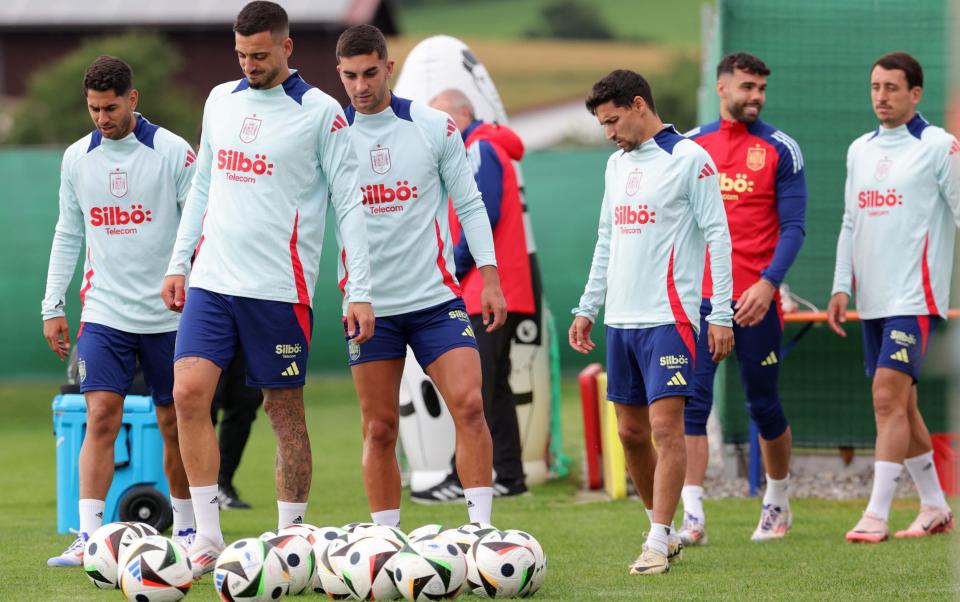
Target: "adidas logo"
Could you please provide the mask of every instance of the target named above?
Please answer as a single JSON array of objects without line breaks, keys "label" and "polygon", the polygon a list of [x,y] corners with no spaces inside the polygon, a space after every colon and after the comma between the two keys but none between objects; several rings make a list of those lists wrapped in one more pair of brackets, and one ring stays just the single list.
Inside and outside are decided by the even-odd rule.
[{"label": "adidas logo", "polygon": [[708,163],[706,163],[699,174],[698,179],[703,179],[710,176],[715,175],[716,173],[712,166]]},{"label": "adidas logo", "polygon": [[298,367],[296,361],[294,361],[280,374],[283,376],[296,376],[300,374],[300,372]]},{"label": "adidas logo", "polygon": [[347,122],[343,116],[338,114],[334,120],[330,132],[334,132],[347,126]]},{"label": "adidas logo", "polygon": [[195,153],[192,150],[188,150],[185,162],[184,167],[185,168],[189,167],[195,161],[196,157]]},{"label": "adidas logo", "polygon": [[292,520],[292,524],[303,524],[303,518],[302,516],[298,516]]},{"label": "adidas logo", "polygon": [[951,147],[950,152],[949,150],[949,155],[953,155],[958,153],[959,151],[960,153],[960,143],[959,143],[955,140],[954,140]]},{"label": "adidas logo", "polygon": [[888,356],[892,359],[900,361],[904,363],[909,363],[909,356],[907,350],[904,348]]},{"label": "adidas logo", "polygon": [[769,366],[774,365],[778,363],[778,359],[775,352],[771,351],[769,355],[761,362],[761,366]]},{"label": "adidas logo", "polygon": [[447,123],[447,137],[450,137],[453,133],[457,131],[457,127],[453,120],[448,118]]},{"label": "adidas logo", "polygon": [[475,336],[471,326],[466,326],[461,335],[462,336],[475,338]]},{"label": "adidas logo", "polygon": [[466,506],[469,508],[473,507],[476,505],[471,501],[473,500],[469,500],[466,502]]},{"label": "adidas logo", "polygon": [[102,512],[98,512],[97,514],[96,512],[96,517],[102,519],[104,513]]},{"label": "adidas logo", "polygon": [[208,503],[211,504],[218,504],[219,501],[217,496],[214,496],[210,502]]},{"label": "adidas logo", "polygon": [[678,371],[667,383],[668,386],[678,386],[687,385],[687,381],[684,378],[682,374]]}]

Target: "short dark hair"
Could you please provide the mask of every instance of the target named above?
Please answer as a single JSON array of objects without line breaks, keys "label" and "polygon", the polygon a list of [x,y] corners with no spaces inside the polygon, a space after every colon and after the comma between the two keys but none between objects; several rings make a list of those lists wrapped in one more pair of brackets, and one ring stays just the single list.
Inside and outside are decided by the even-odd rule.
[{"label": "short dark hair", "polygon": [[901,51],[896,51],[884,55],[877,59],[871,68],[871,72],[875,67],[879,66],[887,70],[902,70],[905,74],[909,90],[915,87],[923,88],[923,72],[922,67],[918,61],[908,53]]},{"label": "short dark hair", "polygon": [[132,87],[133,72],[130,66],[118,58],[107,55],[101,55],[85,71],[83,81],[84,95],[90,90],[103,92],[113,90],[118,97],[129,92]]},{"label": "short dark hair", "polygon": [[379,28],[368,24],[361,24],[349,28],[340,35],[336,47],[336,56],[338,60],[342,57],[349,57],[369,54],[376,52],[381,59],[388,57],[385,37]]},{"label": "short dark hair", "polygon": [[738,69],[753,75],[757,75],[765,77],[770,75],[771,71],[760,58],[752,54],[745,52],[737,52],[728,54],[721,59],[717,66],[717,78],[724,74],[732,74]]},{"label": "short dark hair", "polygon": [[640,96],[655,114],[656,111],[652,91],[648,82],[643,76],[630,70],[619,69],[613,71],[593,85],[591,93],[585,102],[587,109],[595,115],[598,106],[612,101],[618,107],[632,107],[635,97]]},{"label": "short dark hair", "polygon": [[238,14],[232,31],[243,36],[250,36],[261,32],[268,31],[273,35],[281,35],[285,37],[289,35],[289,18],[283,7],[276,3],[263,0],[255,0],[245,5]]}]

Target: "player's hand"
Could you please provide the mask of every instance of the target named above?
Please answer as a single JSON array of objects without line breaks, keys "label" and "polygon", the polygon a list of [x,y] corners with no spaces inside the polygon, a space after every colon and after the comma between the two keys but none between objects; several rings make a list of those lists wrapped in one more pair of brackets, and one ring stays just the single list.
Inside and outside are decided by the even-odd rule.
[{"label": "player's hand", "polygon": [[70,349],[70,341],[69,330],[66,318],[62,316],[45,320],[43,324],[43,334],[51,350],[62,360],[68,357]]},{"label": "player's hand", "polygon": [[505,323],[507,316],[506,302],[501,289],[498,272],[496,266],[481,266],[479,270],[483,277],[484,283],[481,295],[481,308],[483,325],[486,325],[486,332],[492,332],[500,328]]},{"label": "player's hand", "polygon": [[169,275],[164,278],[161,290],[161,296],[163,301],[167,308],[175,312],[182,313],[185,301],[185,276],[181,275]]},{"label": "player's hand", "polygon": [[830,327],[835,333],[844,338],[847,336],[842,324],[846,322],[846,313],[849,300],[849,294],[838,292],[831,297],[827,310],[827,321]]},{"label": "player's hand", "polygon": [[761,278],[744,292],[734,307],[735,311],[734,320],[740,327],[750,327],[760,323],[768,311],[776,290],[773,284],[765,279]]},{"label": "player's hand", "polygon": [[732,327],[728,327],[714,324],[708,324],[708,348],[714,362],[719,362],[729,355],[734,346],[734,336]]},{"label": "player's hand", "polygon": [[375,323],[375,319],[371,303],[367,302],[352,302],[348,304],[346,316],[347,335],[356,343],[360,344],[372,338],[374,334]]},{"label": "player's hand", "polygon": [[591,340],[590,336],[594,324],[588,318],[581,316],[577,316],[574,320],[569,330],[569,345],[576,351],[582,354],[587,354],[595,348],[596,344]]}]

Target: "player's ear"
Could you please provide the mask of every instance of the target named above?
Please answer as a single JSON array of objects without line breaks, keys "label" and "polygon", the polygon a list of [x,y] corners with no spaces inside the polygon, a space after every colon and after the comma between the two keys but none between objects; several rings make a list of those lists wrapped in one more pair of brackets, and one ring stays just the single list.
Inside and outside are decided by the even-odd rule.
[{"label": "player's ear", "polygon": [[289,59],[292,53],[293,49],[293,40],[289,36],[283,41],[282,46],[285,57]]},{"label": "player's ear", "polygon": [[910,90],[911,99],[914,106],[918,105],[921,101],[923,90],[921,86],[916,86]]},{"label": "player's ear", "polygon": [[139,96],[139,92],[135,89],[131,89],[128,94],[127,98],[132,110],[136,110],[138,104]]},{"label": "player's ear", "polygon": [[386,64],[386,76],[388,80],[391,79],[394,71],[395,64],[395,60],[388,60]]}]

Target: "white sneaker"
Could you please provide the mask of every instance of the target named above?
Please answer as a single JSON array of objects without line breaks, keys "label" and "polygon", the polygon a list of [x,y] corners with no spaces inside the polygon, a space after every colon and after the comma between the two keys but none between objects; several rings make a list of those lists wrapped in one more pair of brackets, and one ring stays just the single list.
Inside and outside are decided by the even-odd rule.
[{"label": "white sneaker", "polygon": [[684,545],[684,544],[680,536],[674,533],[670,533],[668,536],[668,553],[667,557],[670,562],[681,561]]},{"label": "white sneaker", "polygon": [[629,566],[629,573],[632,575],[643,575],[660,574],[668,572],[670,568],[668,557],[650,549],[645,543],[642,548],[642,554]]},{"label": "white sneaker", "polygon": [[191,564],[194,579],[199,579],[203,575],[214,570],[216,562],[224,548],[223,544],[216,544],[203,536],[195,535],[193,543],[188,553]]},{"label": "white sneaker", "polygon": [[185,551],[189,550],[194,543],[196,536],[196,532],[194,528],[187,528],[179,531],[175,531],[171,539],[180,546]]},{"label": "white sneaker", "polygon": [[683,522],[679,536],[684,546],[707,545],[708,541],[704,522],[700,521],[699,518],[691,514],[685,513]]},{"label": "white sneaker", "polygon": [[777,539],[782,539],[789,531],[792,525],[792,517],[789,507],[785,509],[771,504],[764,504],[759,523],[750,540],[757,541],[767,541]]},{"label": "white sneaker", "polygon": [[55,567],[79,567],[83,565],[84,551],[85,545],[90,536],[87,533],[77,532],[71,529],[71,532],[77,533],[77,537],[64,552],[57,556],[49,558],[47,562],[48,566]]}]

